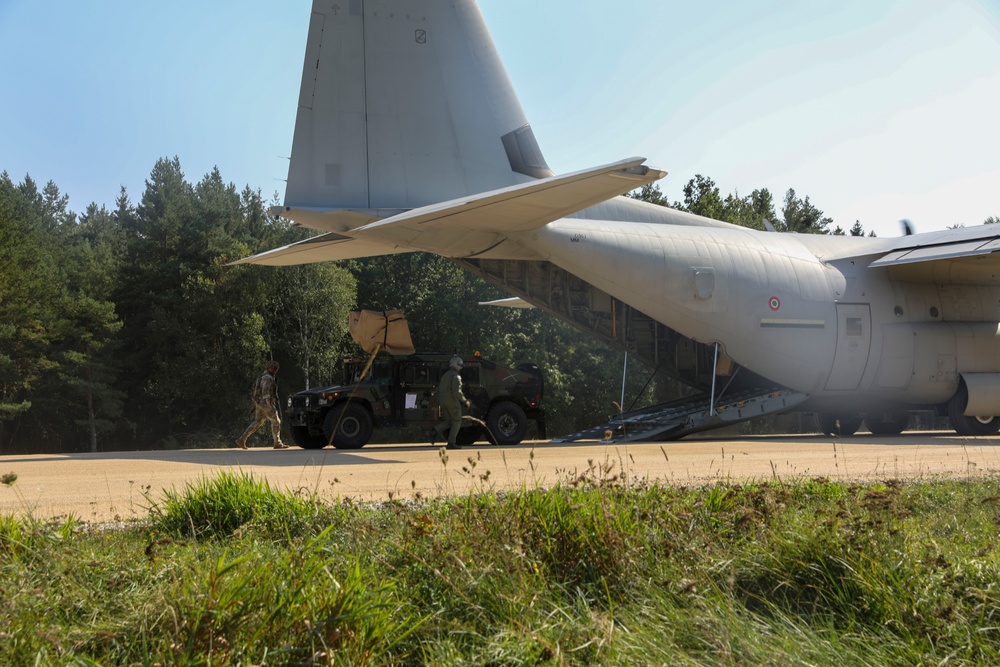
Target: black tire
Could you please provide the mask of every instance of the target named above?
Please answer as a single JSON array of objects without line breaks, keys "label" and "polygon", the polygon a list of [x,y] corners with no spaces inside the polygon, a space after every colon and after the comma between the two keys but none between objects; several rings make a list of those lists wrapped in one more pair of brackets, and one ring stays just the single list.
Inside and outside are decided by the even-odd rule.
[{"label": "black tire", "polygon": [[487,425],[497,444],[506,446],[519,444],[523,439],[527,431],[528,423],[525,413],[521,407],[510,401],[500,401],[490,409],[487,419]]},{"label": "black tire", "polygon": [[322,434],[312,435],[307,426],[296,426],[291,427],[292,438],[297,445],[304,449],[321,449],[325,447],[328,441],[326,437]]},{"label": "black tire", "polygon": [[817,413],[816,418],[818,427],[821,433],[832,436],[847,437],[854,435],[860,427],[863,420],[861,414],[841,413]]},{"label": "black tire", "polygon": [[373,424],[371,416],[365,408],[355,403],[349,403],[342,406],[337,406],[327,412],[324,422],[323,429],[328,442],[332,439],[333,447],[340,449],[360,449],[369,441],[373,431]]},{"label": "black tire", "polygon": [[898,435],[907,428],[909,421],[909,413],[878,413],[877,415],[865,415],[865,423],[869,431],[875,435]]},{"label": "black tire", "polygon": [[477,425],[461,428],[456,437],[456,443],[461,446],[472,445],[483,437],[483,427],[477,424]]},{"label": "black tire", "polygon": [[963,380],[956,395],[948,402],[948,415],[952,426],[959,435],[968,436],[983,436],[994,435],[1000,431],[1000,416],[968,416],[964,415],[968,400],[968,390]]}]

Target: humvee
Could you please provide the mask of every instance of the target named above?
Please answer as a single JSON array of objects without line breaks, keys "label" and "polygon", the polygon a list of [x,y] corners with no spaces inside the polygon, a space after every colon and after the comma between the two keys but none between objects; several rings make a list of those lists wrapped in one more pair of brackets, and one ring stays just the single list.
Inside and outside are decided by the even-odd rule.
[{"label": "humvee", "polygon": [[[367,373],[362,374],[369,360],[365,358],[345,358],[343,383],[339,385],[302,391],[289,397],[284,418],[290,425],[294,442],[305,449],[319,449],[331,444],[338,449],[358,449],[368,443],[376,427],[416,427],[426,432],[441,420],[436,394],[439,380],[449,367],[450,354],[414,354],[402,356],[381,354],[376,357]],[[517,445],[526,435],[529,420],[535,421],[539,438],[545,438],[542,373],[536,364],[526,363],[511,369],[477,355],[462,357],[464,365],[461,371],[464,393],[471,403],[458,438],[458,444],[470,444],[485,438],[500,445]]]}]

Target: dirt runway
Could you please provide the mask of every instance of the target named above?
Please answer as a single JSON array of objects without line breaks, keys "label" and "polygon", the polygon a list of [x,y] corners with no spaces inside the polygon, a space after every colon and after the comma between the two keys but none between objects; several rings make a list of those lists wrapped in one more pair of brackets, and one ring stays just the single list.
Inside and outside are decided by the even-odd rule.
[{"label": "dirt runway", "polygon": [[224,471],[247,474],[267,480],[273,487],[314,494],[326,499],[349,498],[368,501],[461,494],[480,489],[501,490],[549,486],[585,475],[600,479],[624,474],[629,478],[688,485],[727,481],[827,477],[834,480],[901,479],[947,477],[983,477],[1000,471],[1000,437],[963,438],[950,433],[918,433],[889,437],[762,436],[723,439],[696,437],[674,442],[613,445],[601,443],[552,444],[545,441],[527,442],[515,447],[473,446],[447,452],[425,445],[369,445],[359,450],[323,450],[219,449],[0,456],[0,475],[16,474],[14,483],[0,486],[0,515],[31,516],[41,520],[70,516],[90,523],[138,519],[147,516],[150,500],[160,501],[164,489],[177,489]]}]

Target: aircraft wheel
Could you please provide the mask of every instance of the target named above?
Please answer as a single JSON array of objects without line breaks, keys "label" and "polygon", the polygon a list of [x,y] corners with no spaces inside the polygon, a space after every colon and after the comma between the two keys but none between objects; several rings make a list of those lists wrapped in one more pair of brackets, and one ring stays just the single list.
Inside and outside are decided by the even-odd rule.
[{"label": "aircraft wheel", "polygon": [[336,407],[328,411],[324,420],[323,430],[328,441],[332,439],[334,447],[340,449],[358,449],[363,447],[371,437],[373,430],[373,424],[371,416],[365,408],[357,404],[348,403],[342,407]]},{"label": "aircraft wheel", "polygon": [[502,401],[493,406],[488,413],[487,426],[494,437],[498,445],[516,445],[522,441],[527,431],[527,418],[521,407],[510,401]]},{"label": "aircraft wheel", "polygon": [[977,436],[994,435],[1000,431],[1000,416],[965,416],[964,412],[968,402],[968,389],[963,381],[958,391],[948,404],[948,415],[952,426],[959,435],[968,436]]},{"label": "aircraft wheel", "polygon": [[909,423],[909,413],[880,413],[876,415],[867,415],[865,418],[865,423],[872,434],[877,435],[897,435],[906,429]]},{"label": "aircraft wheel", "polygon": [[833,436],[848,437],[854,435],[860,427],[863,420],[860,414],[824,413],[817,413],[816,417],[818,426],[821,433]]},{"label": "aircraft wheel", "polygon": [[307,426],[296,426],[291,427],[292,438],[297,445],[305,449],[323,449],[327,444],[327,438],[322,434],[315,435],[311,434]]}]

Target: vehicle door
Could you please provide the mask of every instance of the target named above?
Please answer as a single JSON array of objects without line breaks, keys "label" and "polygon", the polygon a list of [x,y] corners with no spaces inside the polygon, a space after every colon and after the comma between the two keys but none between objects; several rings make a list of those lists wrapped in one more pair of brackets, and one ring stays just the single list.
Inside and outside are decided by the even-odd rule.
[{"label": "vehicle door", "polygon": [[489,404],[489,397],[488,392],[484,386],[481,377],[482,370],[480,364],[476,361],[470,361],[464,365],[460,374],[462,379],[464,395],[472,404],[468,414],[482,419]]},{"label": "vehicle door", "polygon": [[393,388],[392,363],[386,359],[377,359],[372,365],[362,385],[367,390],[358,392],[358,396],[369,399],[374,415],[380,422],[393,419],[398,411],[398,407],[395,403]]},{"label": "vehicle door", "polygon": [[443,370],[442,365],[447,369],[447,362],[423,361],[405,361],[401,363],[400,374],[400,385],[403,404],[403,416],[405,425],[417,425],[437,420],[437,403],[434,396]]}]

